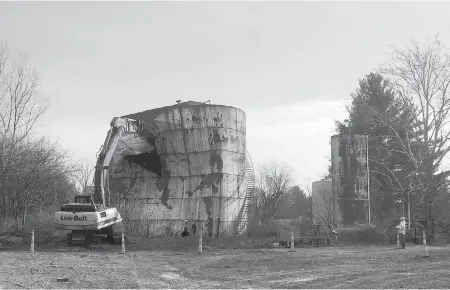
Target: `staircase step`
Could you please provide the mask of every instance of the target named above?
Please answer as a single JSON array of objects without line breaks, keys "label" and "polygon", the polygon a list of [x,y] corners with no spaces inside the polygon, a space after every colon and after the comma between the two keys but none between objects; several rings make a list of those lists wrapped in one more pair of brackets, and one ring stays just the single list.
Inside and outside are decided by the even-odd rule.
[{"label": "staircase step", "polygon": [[253,166],[251,162],[251,158],[247,151],[246,153],[246,173],[245,177],[246,179],[246,191],[245,196],[244,203],[237,217],[239,221],[236,228],[238,233],[242,233],[247,226],[248,222],[248,216],[250,205],[250,201],[253,196],[255,185],[255,176]]}]

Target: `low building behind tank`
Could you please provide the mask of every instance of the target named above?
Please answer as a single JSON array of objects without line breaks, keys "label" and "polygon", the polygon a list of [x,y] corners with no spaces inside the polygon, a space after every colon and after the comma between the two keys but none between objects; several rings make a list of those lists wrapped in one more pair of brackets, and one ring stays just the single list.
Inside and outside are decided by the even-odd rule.
[{"label": "low building behind tank", "polygon": [[332,180],[330,179],[324,180],[316,181],[312,183],[312,205],[313,223],[317,224],[320,222],[326,225],[331,224],[335,226],[338,225],[338,221],[340,220],[339,212],[339,203],[332,191]]},{"label": "low building behind tank", "polygon": [[337,225],[346,224],[367,223],[370,212],[368,178],[368,136],[361,134],[343,134],[331,136],[332,177],[332,188],[333,194],[339,202],[339,207],[336,208],[336,217],[338,218]]},{"label": "low building behind tank", "polygon": [[147,142],[147,145],[139,145],[143,150],[128,154],[134,150],[126,149],[132,142],[122,142],[122,152],[128,152],[126,156],[121,156],[119,147],[116,159],[110,163],[109,178],[110,204],[117,207],[121,213],[128,231],[145,233],[149,235],[163,235],[180,233],[187,219],[190,232],[196,232],[201,226],[205,235],[217,235],[221,233],[235,234],[237,230],[246,200],[246,137],[245,114],[242,110],[233,107],[190,102],[170,106],[123,116],[140,122],[139,142]]}]

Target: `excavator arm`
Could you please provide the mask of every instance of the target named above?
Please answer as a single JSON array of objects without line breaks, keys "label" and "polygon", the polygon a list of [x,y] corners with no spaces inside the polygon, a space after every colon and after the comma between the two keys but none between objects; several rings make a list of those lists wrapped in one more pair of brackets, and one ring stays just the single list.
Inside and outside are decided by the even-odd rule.
[{"label": "excavator arm", "polygon": [[94,203],[103,205],[105,207],[110,205],[109,176],[109,166],[116,152],[117,147],[124,134],[137,133],[140,125],[139,122],[131,119],[115,117],[110,124],[112,128],[108,131],[106,139],[97,156],[94,178]]}]

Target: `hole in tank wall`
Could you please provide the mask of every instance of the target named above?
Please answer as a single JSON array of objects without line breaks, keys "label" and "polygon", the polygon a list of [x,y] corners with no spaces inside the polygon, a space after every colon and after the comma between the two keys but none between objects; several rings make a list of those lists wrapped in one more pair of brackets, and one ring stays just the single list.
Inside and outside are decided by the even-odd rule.
[{"label": "hole in tank wall", "polygon": [[124,160],[126,160],[131,163],[136,164],[147,170],[152,172],[160,176],[161,176],[162,172],[162,165],[160,157],[156,152],[156,150],[153,150],[153,151],[149,153],[147,152],[136,155],[128,155],[124,157]]}]

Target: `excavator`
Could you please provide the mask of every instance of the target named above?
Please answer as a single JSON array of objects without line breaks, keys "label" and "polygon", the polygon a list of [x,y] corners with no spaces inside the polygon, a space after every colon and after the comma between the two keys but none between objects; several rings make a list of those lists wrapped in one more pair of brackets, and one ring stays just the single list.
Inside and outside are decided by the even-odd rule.
[{"label": "excavator", "polygon": [[[130,140],[134,141],[134,144],[141,144],[140,148],[150,150],[154,148],[144,148],[150,146],[146,140],[135,136],[139,127],[139,122],[132,119],[122,118],[115,117],[111,122],[111,128],[108,132],[104,145],[101,147],[97,156],[94,179],[94,195],[77,195],[73,203],[69,203],[62,205],[59,211],[55,213],[55,229],[72,231],[68,236],[68,245],[87,245],[97,237],[105,238],[113,243],[121,243],[124,227],[123,220],[117,208],[110,206],[110,194],[108,184],[108,172],[111,161],[116,162],[122,157],[129,153],[135,153],[122,149],[130,147],[125,144]],[[135,148],[139,149],[139,145]]]}]

